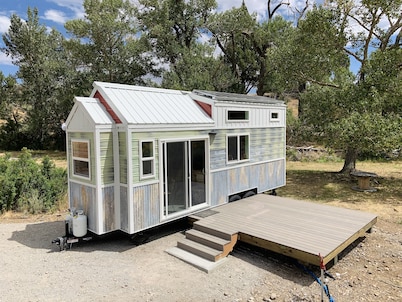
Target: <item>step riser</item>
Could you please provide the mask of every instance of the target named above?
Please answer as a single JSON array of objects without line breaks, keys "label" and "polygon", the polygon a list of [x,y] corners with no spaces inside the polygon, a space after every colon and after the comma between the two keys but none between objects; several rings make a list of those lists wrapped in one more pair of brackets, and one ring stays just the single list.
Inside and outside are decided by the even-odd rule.
[{"label": "step riser", "polygon": [[191,246],[189,246],[184,243],[179,241],[177,244],[177,247],[194,254],[198,256],[213,262],[217,261],[220,257],[219,257],[220,255],[215,256],[207,253]]},{"label": "step riser", "polygon": [[229,234],[213,229],[195,223],[193,226],[194,229],[220,238],[230,241],[232,240],[232,236]]},{"label": "step riser", "polygon": [[202,238],[190,233],[186,233],[186,238],[188,239],[204,245],[220,251],[223,251],[225,245],[220,244],[215,242],[213,242],[205,238]]}]

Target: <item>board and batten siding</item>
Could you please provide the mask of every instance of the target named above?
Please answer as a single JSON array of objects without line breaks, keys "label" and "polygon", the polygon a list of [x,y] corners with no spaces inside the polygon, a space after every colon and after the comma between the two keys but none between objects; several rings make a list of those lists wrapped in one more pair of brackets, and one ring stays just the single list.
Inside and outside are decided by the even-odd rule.
[{"label": "board and batten siding", "polygon": [[[75,180],[78,182],[86,183],[94,185],[96,184],[96,178],[95,176],[97,172],[96,168],[95,151],[95,147],[94,132],[69,132],[68,135],[67,149],[69,166],[68,167],[70,172],[69,175],[70,180]],[[89,141],[90,174],[91,178],[87,179],[81,177],[77,177],[73,175],[72,145],[72,140],[82,140]]]},{"label": "board and batten siding", "polygon": [[113,132],[100,132],[100,149],[101,177],[102,185],[114,184],[114,169],[113,146]]},{"label": "board and batten siding", "polygon": [[114,186],[108,186],[110,187],[106,187],[102,188],[103,211],[103,232],[107,232],[112,231],[118,229],[118,228],[115,223],[115,212],[114,191]]},{"label": "board and batten siding", "polygon": [[[218,105],[215,107],[214,118],[216,122],[216,128],[230,128],[235,129],[269,127],[285,127],[286,115],[286,109],[283,107],[277,107],[271,106],[268,108],[265,106],[259,106],[253,105],[248,108],[243,104],[233,104],[231,105],[226,104],[222,105]],[[248,111],[248,120],[242,121],[228,121],[227,116],[229,111]],[[278,115],[277,119],[273,120],[270,115],[275,112]]]}]

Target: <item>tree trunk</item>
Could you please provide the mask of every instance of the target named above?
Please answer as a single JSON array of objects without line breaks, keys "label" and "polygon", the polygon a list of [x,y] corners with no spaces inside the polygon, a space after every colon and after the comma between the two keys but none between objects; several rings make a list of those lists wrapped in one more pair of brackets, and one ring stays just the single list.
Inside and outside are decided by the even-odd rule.
[{"label": "tree trunk", "polygon": [[345,158],[344,165],[340,173],[348,174],[356,170],[356,162],[358,153],[357,150],[356,150],[352,148],[348,148],[346,153]]}]

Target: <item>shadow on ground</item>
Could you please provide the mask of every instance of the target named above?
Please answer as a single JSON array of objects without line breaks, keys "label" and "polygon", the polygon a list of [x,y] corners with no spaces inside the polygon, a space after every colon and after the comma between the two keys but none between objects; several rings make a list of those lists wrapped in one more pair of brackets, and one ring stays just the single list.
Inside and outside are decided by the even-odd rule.
[{"label": "shadow on ground", "polygon": [[[89,252],[98,251],[123,252],[133,248],[138,245],[153,241],[177,232],[184,231],[189,227],[186,221],[180,220],[173,223],[166,224],[134,235],[129,235],[123,232],[118,231],[99,236],[91,234],[86,235],[91,236],[92,240],[74,243],[69,251]],[[54,222],[44,222],[27,224],[24,231],[14,231],[8,240],[15,241],[30,248],[37,249],[46,249],[50,252],[60,252],[59,246],[51,242],[58,237],[65,235],[65,225],[64,221],[58,221]]]}]

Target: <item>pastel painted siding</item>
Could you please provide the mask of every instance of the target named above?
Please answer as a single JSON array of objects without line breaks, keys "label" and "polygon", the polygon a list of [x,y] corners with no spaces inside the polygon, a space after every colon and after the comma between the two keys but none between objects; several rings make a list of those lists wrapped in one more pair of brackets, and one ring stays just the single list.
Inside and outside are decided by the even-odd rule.
[{"label": "pastel painted siding", "polygon": [[119,160],[120,170],[119,168],[120,174],[120,183],[123,184],[127,184],[127,173],[128,169],[127,164],[127,152],[126,133],[124,132],[119,132],[118,134],[119,148]]},{"label": "pastel painted siding", "polygon": [[242,129],[241,131],[237,130],[222,130],[217,133],[213,139],[210,148],[211,156],[210,161],[211,171],[224,168],[232,166],[235,164],[227,164],[227,134],[248,134],[249,136],[250,152],[249,161],[244,162],[248,164],[277,159],[285,158],[285,150],[284,146],[285,142],[285,128],[258,128],[256,129]]},{"label": "pastel painted siding", "polygon": [[[189,139],[201,136],[207,133],[204,131],[177,131],[173,132],[169,131],[170,132],[140,132],[132,133],[132,154],[133,180],[133,184],[137,184],[154,180],[159,180],[159,165],[160,167],[159,158],[159,143],[161,140],[176,139]],[[140,142],[146,140],[154,140],[154,177],[141,180],[140,177]]]},{"label": "pastel painted siding", "polygon": [[101,168],[100,166],[102,185],[114,184],[114,170],[113,147],[113,134],[110,132],[101,132],[100,135],[100,156]]}]

